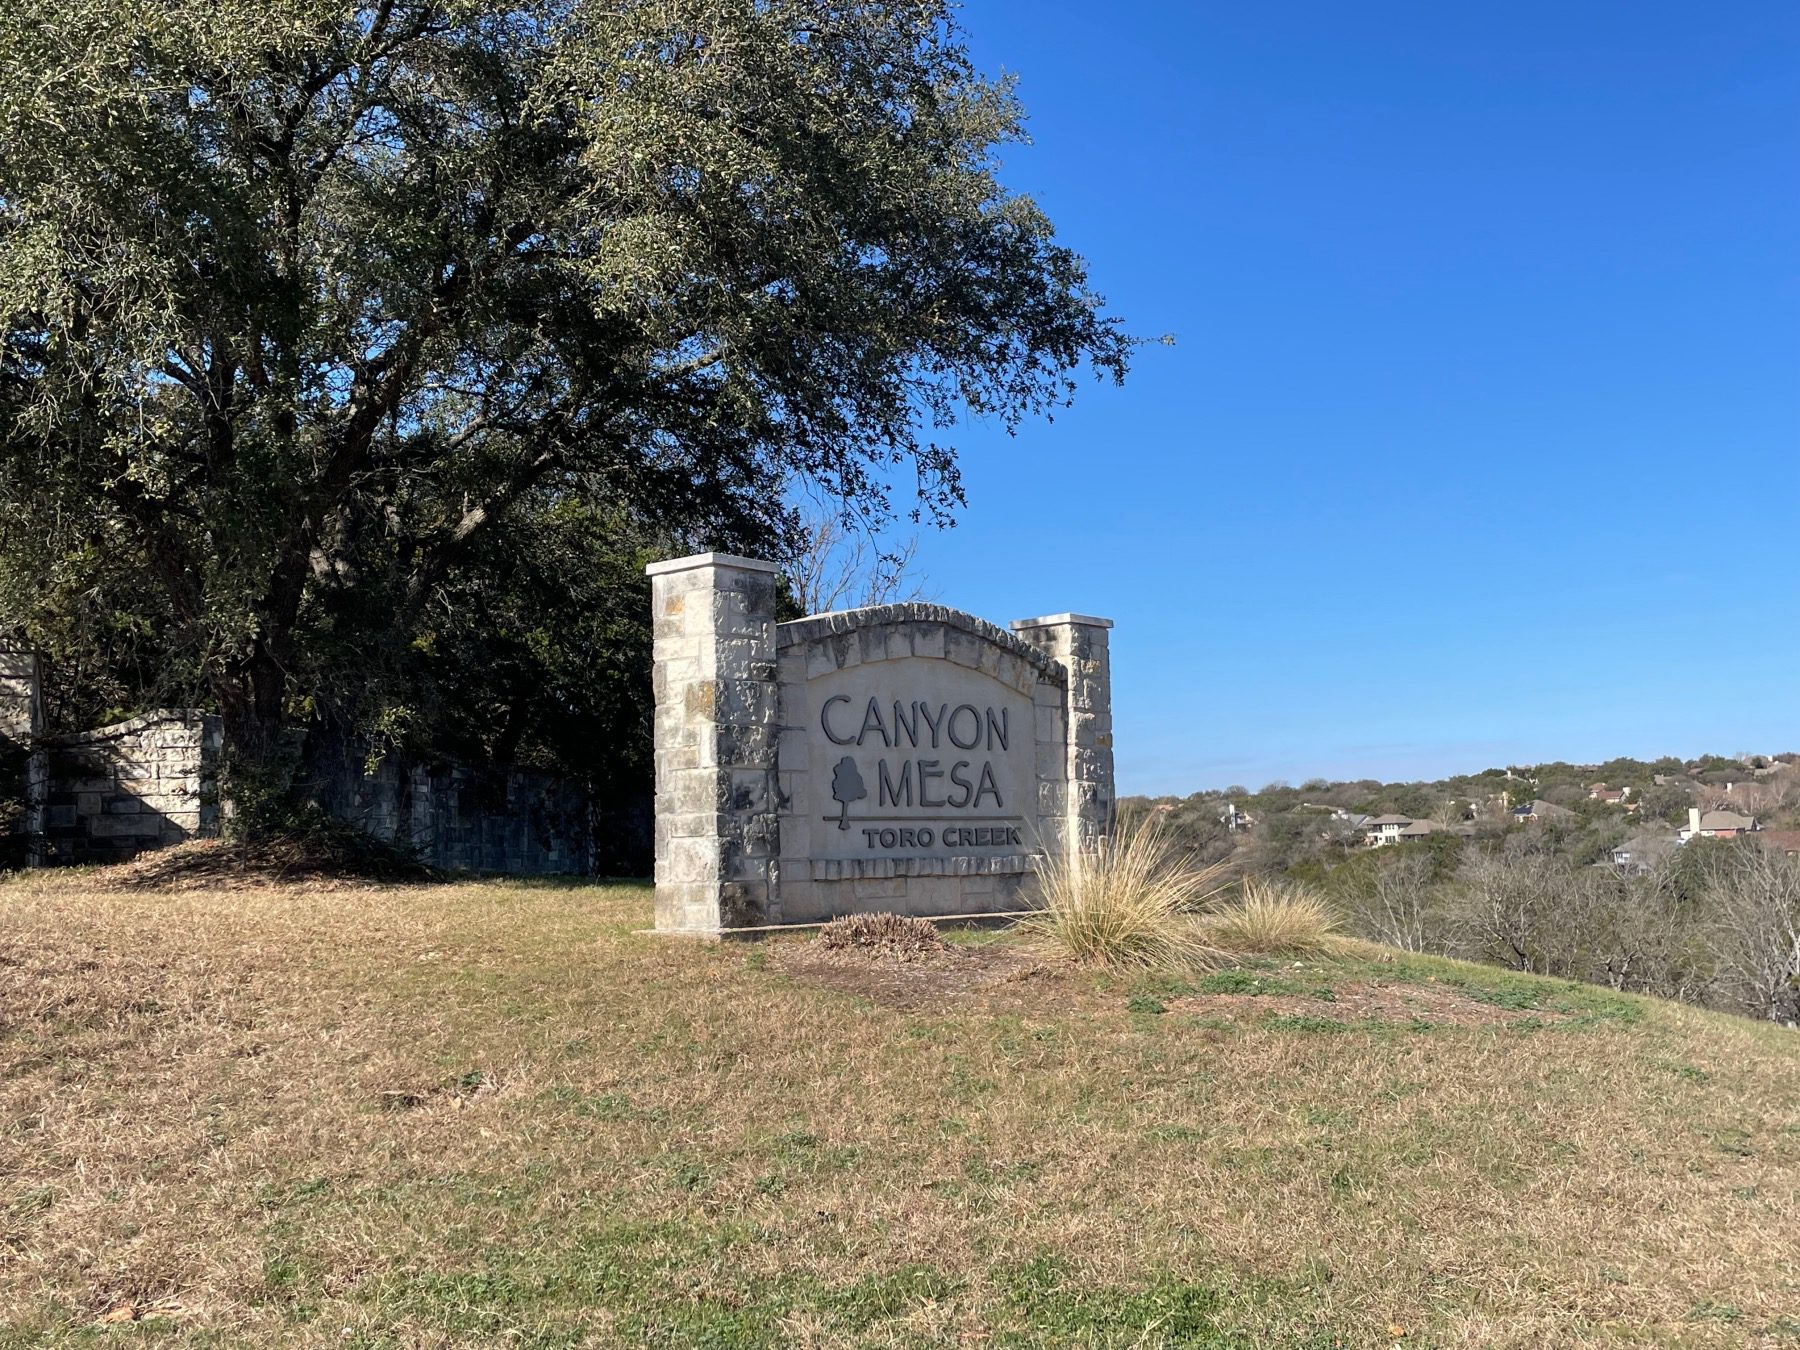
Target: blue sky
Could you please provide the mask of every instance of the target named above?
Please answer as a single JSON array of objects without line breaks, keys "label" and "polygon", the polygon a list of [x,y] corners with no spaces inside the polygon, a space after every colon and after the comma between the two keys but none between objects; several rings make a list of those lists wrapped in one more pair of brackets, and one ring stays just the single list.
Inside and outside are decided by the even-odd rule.
[{"label": "blue sky", "polygon": [[1800,748],[1800,123],[1800,7],[1784,4],[1204,4],[972,0],[962,15],[982,69],[1017,74],[1034,144],[1007,152],[1004,180],[1039,199],[1132,332],[1176,341],[1143,350],[1124,389],[1088,386],[1075,408],[1010,438],[980,426],[962,436],[969,508],[957,529],[921,537],[919,560],[935,599],[998,620],[1070,609],[1113,617],[1118,786],[1128,794],[1325,777],[1415,778],[1509,762]]}]

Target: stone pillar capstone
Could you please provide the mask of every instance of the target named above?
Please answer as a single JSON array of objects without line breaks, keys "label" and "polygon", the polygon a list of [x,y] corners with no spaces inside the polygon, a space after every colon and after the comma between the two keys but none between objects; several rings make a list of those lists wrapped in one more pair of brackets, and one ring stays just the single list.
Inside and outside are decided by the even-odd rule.
[{"label": "stone pillar capstone", "polygon": [[775,630],[776,564],[719,553],[705,553],[649,565],[653,605],[656,790],[655,865],[655,928],[660,932],[708,935],[765,922],[770,913],[779,843],[773,808],[780,713]]}]

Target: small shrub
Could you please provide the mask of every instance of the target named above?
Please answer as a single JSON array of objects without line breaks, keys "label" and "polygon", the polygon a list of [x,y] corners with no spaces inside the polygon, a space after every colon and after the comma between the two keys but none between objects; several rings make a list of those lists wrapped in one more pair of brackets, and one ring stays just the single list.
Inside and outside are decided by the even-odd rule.
[{"label": "small shrub", "polygon": [[1346,1024],[1338,1020],[1309,1014],[1277,1014],[1266,1018],[1263,1024],[1267,1029],[1311,1033],[1334,1033],[1346,1030]]},{"label": "small shrub", "polygon": [[947,950],[948,947],[932,922],[926,919],[889,913],[860,913],[837,918],[823,925],[819,940],[825,948],[835,950],[860,950],[907,960]]},{"label": "small shrub", "polygon": [[1293,956],[1316,954],[1329,949],[1338,931],[1338,922],[1323,898],[1315,890],[1293,884],[1254,879],[1245,882],[1236,901],[1207,917],[1204,927],[1206,939],[1229,952]]},{"label": "small shrub", "polygon": [[1196,911],[1221,888],[1221,870],[1217,865],[1197,866],[1151,820],[1118,839],[1105,840],[1097,850],[1069,859],[1047,856],[1038,876],[1043,909],[1027,926],[1082,963],[1124,968],[1184,969],[1208,962],[1216,953],[1197,928]]}]

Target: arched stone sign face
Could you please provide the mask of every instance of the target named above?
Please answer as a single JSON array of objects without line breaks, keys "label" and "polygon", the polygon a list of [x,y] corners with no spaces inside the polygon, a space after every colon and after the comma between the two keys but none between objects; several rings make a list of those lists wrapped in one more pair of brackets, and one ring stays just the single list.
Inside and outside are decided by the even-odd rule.
[{"label": "arched stone sign face", "polygon": [[651,566],[656,614],[657,926],[660,931],[711,932],[881,910],[933,915],[1003,911],[1020,907],[1040,859],[1094,846],[1110,826],[1113,806],[1107,621],[1072,615],[1015,622],[1016,635],[961,612],[923,603],[880,606],[773,624],[773,567],[752,560],[702,555]]},{"label": "arched stone sign face", "polygon": [[925,657],[903,656],[832,671],[804,682],[798,711],[802,725],[810,725],[810,783],[826,787],[831,800],[808,820],[811,858],[840,859],[983,856],[1036,849],[1038,711],[1030,696],[984,672]]}]

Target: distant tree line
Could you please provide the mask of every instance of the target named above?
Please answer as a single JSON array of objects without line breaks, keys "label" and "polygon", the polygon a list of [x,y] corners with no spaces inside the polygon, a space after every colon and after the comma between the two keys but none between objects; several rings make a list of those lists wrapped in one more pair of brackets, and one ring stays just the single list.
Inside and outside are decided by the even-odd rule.
[{"label": "distant tree line", "polygon": [[1354,933],[1406,950],[1441,954],[1734,1011],[1786,1023],[1800,1022],[1800,861],[1748,839],[1694,841],[1645,873],[1578,863],[1541,834],[1524,832],[1495,847],[1470,847],[1451,857],[1405,846],[1374,851],[1328,874],[1328,891]]},{"label": "distant tree line", "polygon": [[[1646,866],[1613,864],[1620,843],[1648,835],[1670,843],[1692,809],[1728,808],[1776,828],[1800,828],[1800,756],[1608,761],[1602,765],[1545,764],[1416,783],[1308,781],[1297,788],[1278,782],[1253,791],[1239,785],[1180,798],[1130,798],[1121,803],[1124,821],[1151,818],[1199,860],[1225,863],[1244,876],[1278,874],[1311,881],[1327,893],[1353,933],[1405,950],[1447,955],[1699,1004],[1787,1023],[1800,1022],[1800,862],[1764,837],[1693,840]],[[1370,848],[1360,819],[1386,814],[1436,821],[1444,830],[1398,846]],[[1555,824],[1516,824],[1510,806],[1533,800],[1552,802],[1570,813]],[[1632,811],[1590,795],[1598,782],[1631,790]]]}]

